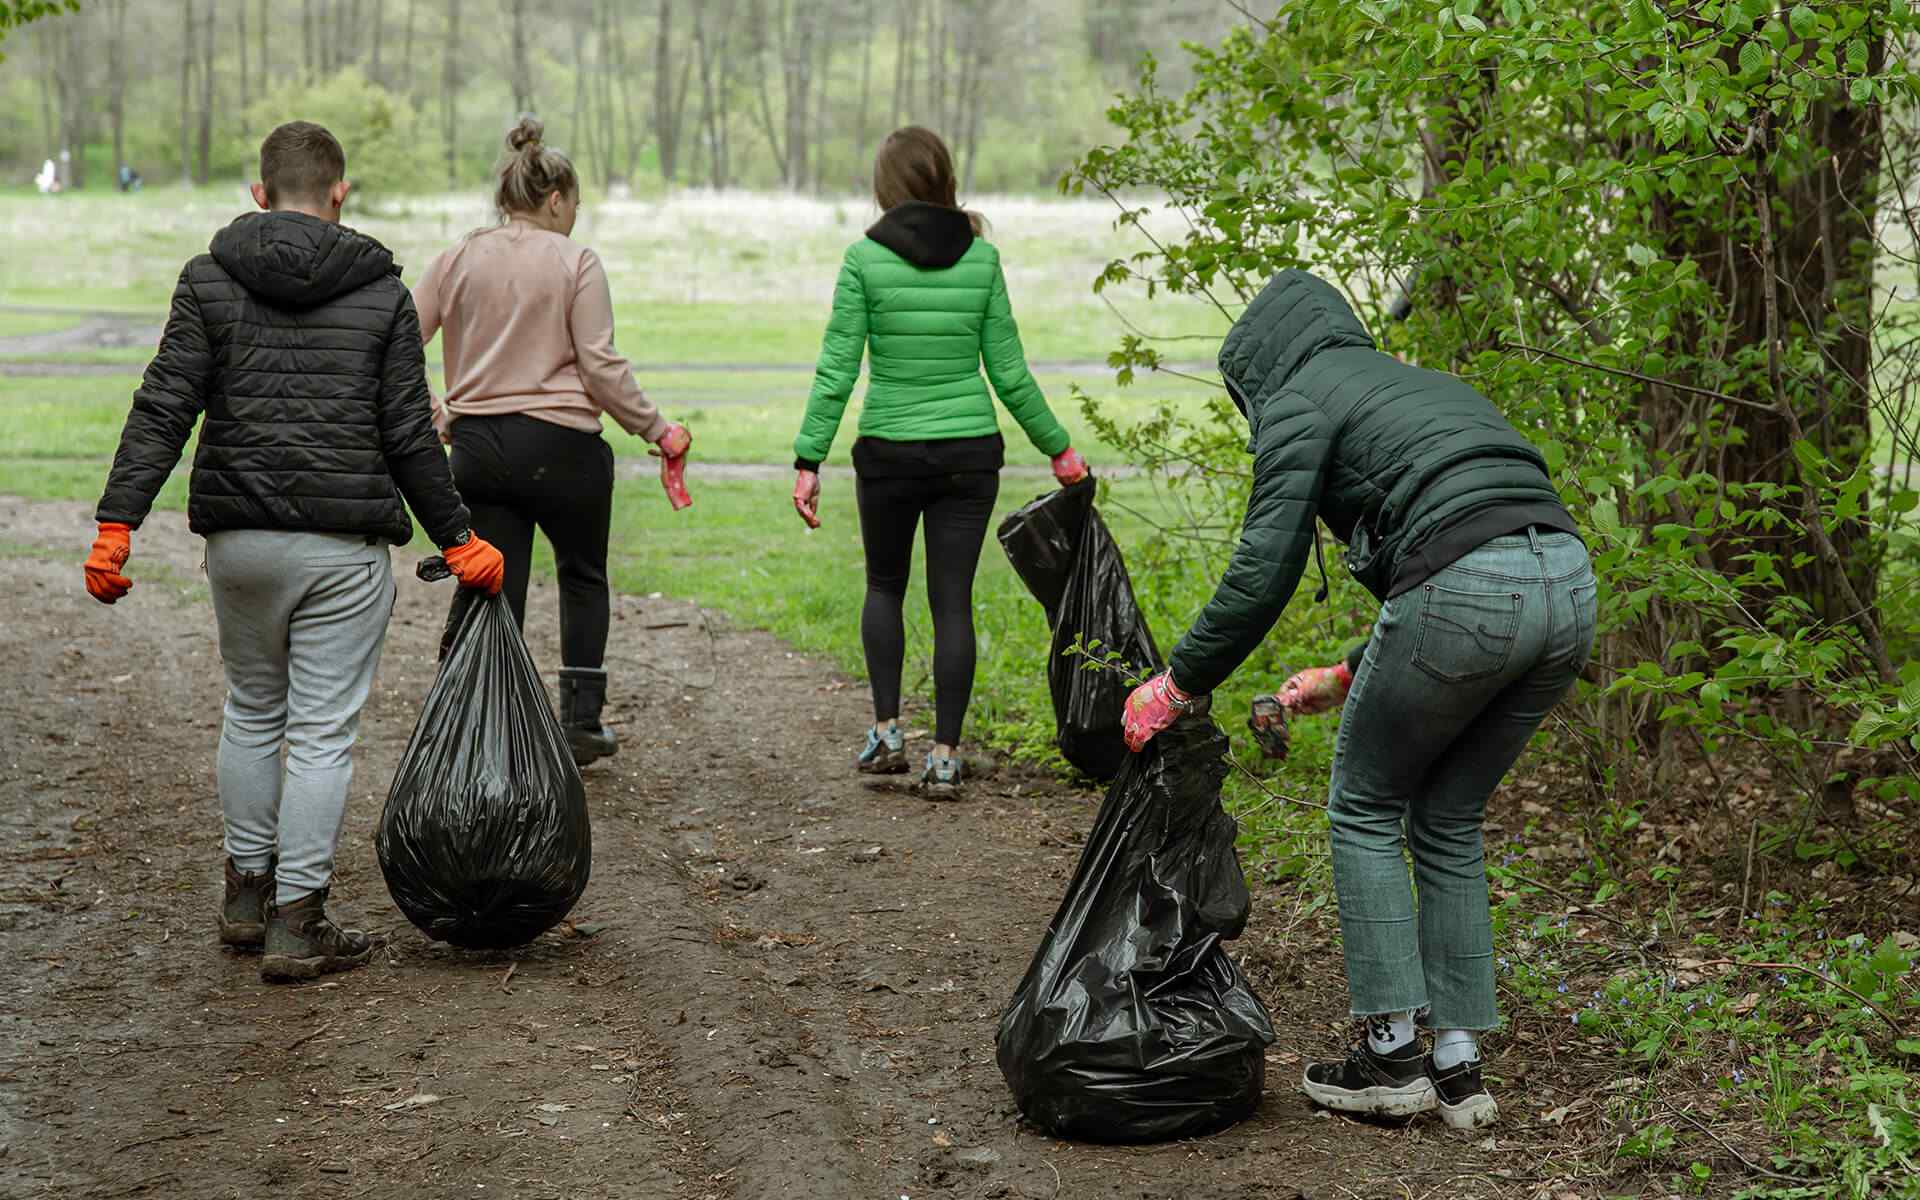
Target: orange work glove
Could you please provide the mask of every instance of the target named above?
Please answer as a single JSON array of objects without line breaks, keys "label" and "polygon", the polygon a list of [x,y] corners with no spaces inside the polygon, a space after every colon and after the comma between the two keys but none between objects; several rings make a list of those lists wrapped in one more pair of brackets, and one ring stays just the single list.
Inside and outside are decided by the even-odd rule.
[{"label": "orange work glove", "polygon": [[498,594],[503,584],[505,567],[504,558],[497,549],[476,534],[470,532],[467,542],[443,549],[442,556],[448,567],[463,586],[483,590],[490,594]]},{"label": "orange work glove", "polygon": [[670,423],[666,432],[648,453],[660,459],[661,482],[673,509],[677,511],[692,506],[692,501],[685,484],[685,471],[691,444],[691,433],[681,424]]},{"label": "orange work glove", "polygon": [[105,604],[112,604],[129,593],[132,583],[121,572],[130,554],[130,526],[122,523],[100,522],[98,528],[98,535],[84,564],[85,587],[94,598]]},{"label": "orange work glove", "polygon": [[821,526],[818,514],[821,488],[818,472],[798,469],[793,494],[793,504],[801,519],[811,528],[817,529]]}]

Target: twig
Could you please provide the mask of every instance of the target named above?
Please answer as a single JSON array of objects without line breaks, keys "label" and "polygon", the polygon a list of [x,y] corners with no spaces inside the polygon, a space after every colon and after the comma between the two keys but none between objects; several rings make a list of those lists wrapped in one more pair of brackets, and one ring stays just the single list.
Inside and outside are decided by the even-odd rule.
[{"label": "twig", "polygon": [[500,984],[503,991],[508,990],[508,985],[516,972],[518,963],[517,961],[509,964],[501,979]]},{"label": "twig", "polygon": [[1726,966],[1758,970],[1793,970],[1809,975],[1857,1000],[1865,1007],[1881,1018],[1894,1032],[1897,1037],[1904,1037],[1907,1031],[1898,1021],[1878,1005],[1863,995],[1828,975],[1799,963],[1785,962],[1762,962],[1724,958],[1700,961],[1699,967]]},{"label": "twig", "polygon": [[1613,923],[1632,932],[1633,928],[1631,923],[1594,907],[1562,890],[1507,868],[1502,868],[1508,876],[1526,885],[1538,888],[1563,900],[1574,907],[1587,914]]},{"label": "twig", "polygon": [[1576,358],[1543,348],[1502,339],[1499,349],[1541,356],[1575,366],[1631,379],[1640,382],[1767,412],[1776,412],[1774,406],[1721,392],[1650,375],[1624,368],[1616,367]]},{"label": "twig", "polygon": [[1051,1161],[1052,1160],[1042,1160],[1049,1167],[1053,1174],[1055,1179],[1055,1188],[1053,1193],[1053,1197],[1057,1198],[1062,1190],[1062,1180],[1059,1172],[1057,1168]]},{"label": "twig", "polygon": [[170,1141],[181,1140],[224,1131],[224,1125],[189,1129],[173,1133],[152,1137],[129,1143],[118,1148],[117,1153],[122,1153],[136,1148]]},{"label": "twig", "polygon": [[1749,842],[1747,846],[1740,912],[1740,922],[1744,927],[1747,917],[1754,859],[1757,840],[1758,820],[1756,816],[1751,822]]},{"label": "twig", "polygon": [[1273,800],[1320,811],[1327,811],[1327,804],[1289,796],[1275,791],[1236,758],[1228,752],[1226,759],[1252,782],[1256,788]]},{"label": "twig", "polygon": [[329,1021],[283,1048],[289,1053],[320,1036],[332,1028],[334,1021]]},{"label": "twig", "polygon": [[1709,1127],[1687,1111],[1665,1102],[1666,1109],[1685,1120],[1695,1128],[1705,1134],[1736,1160],[1748,1171],[1771,1179],[1789,1182],[1808,1183],[1804,1177],[1791,1176],[1774,1171],[1753,1162]]},{"label": "twig", "polygon": [[903,913],[907,911],[906,906],[895,906],[855,910],[849,910],[855,915],[867,915],[889,913]]}]

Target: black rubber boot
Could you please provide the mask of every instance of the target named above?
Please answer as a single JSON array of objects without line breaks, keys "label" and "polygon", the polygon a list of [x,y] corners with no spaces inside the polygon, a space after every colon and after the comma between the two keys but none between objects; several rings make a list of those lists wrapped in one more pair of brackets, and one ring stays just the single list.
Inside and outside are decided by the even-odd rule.
[{"label": "black rubber boot", "polygon": [[618,752],[617,736],[600,721],[607,688],[607,672],[602,668],[562,667],[559,672],[560,714],[576,764],[582,767]]},{"label": "black rubber boot", "polygon": [[272,982],[309,979],[362,966],[372,954],[372,938],[358,931],[340,929],[323,910],[329,889],[323,887],[292,903],[269,906],[261,971],[262,979]]},{"label": "black rubber boot", "polygon": [[247,873],[238,870],[230,856],[225,862],[225,898],[219,924],[221,944],[244,950],[260,950],[264,943],[267,912],[274,894],[276,861],[271,860],[265,872]]}]

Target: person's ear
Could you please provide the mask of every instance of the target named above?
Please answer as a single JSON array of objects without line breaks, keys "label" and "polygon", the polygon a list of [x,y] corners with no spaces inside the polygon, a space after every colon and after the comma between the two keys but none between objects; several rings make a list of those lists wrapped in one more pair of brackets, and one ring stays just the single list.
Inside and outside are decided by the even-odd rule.
[{"label": "person's ear", "polygon": [[343,179],[331,185],[328,195],[329,204],[336,214],[341,210],[352,188],[351,182]]},{"label": "person's ear", "polygon": [[256,203],[261,210],[269,210],[270,206],[266,189],[263,182],[254,182],[250,188],[251,194]]}]

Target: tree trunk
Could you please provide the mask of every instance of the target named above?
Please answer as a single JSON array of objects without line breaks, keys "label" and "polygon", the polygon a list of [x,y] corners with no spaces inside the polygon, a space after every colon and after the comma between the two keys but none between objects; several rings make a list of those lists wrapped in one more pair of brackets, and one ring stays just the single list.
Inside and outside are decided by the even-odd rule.
[{"label": "tree trunk", "polygon": [[862,170],[870,157],[870,141],[869,120],[873,49],[876,38],[874,0],[864,0],[861,7],[862,53],[860,92],[855,131],[855,174]]},{"label": "tree trunk", "polygon": [[617,82],[620,94],[626,153],[625,175],[630,180],[636,176],[640,146],[640,127],[635,115],[632,79],[633,72],[629,69],[628,50],[620,15],[624,5],[617,0],[609,8],[609,22],[615,57]]},{"label": "tree trunk", "polygon": [[414,37],[418,0],[408,0],[407,13],[403,43],[403,91],[411,99],[414,94]]},{"label": "tree trunk", "polygon": [[526,23],[525,0],[511,0],[511,31],[512,71],[511,84],[514,95],[514,106],[519,113],[533,112],[535,108],[529,39]]},{"label": "tree trunk", "polygon": [[109,115],[113,145],[114,168],[116,172],[127,163],[125,148],[125,100],[127,64],[127,32],[128,0],[110,0],[108,7],[109,25]]},{"label": "tree trunk", "polygon": [[910,113],[911,70],[912,54],[910,29],[914,23],[913,0],[896,0],[896,57],[894,83],[888,125],[889,131],[900,128],[903,122],[903,114]]},{"label": "tree trunk", "polygon": [[92,45],[87,18],[84,13],[70,15],[60,27],[62,58],[59,82],[60,118],[63,179],[64,187],[83,190],[86,181],[87,107],[89,95],[87,66],[91,60]]},{"label": "tree trunk", "polygon": [[458,62],[461,7],[461,0],[448,0],[448,27],[444,45],[442,80],[443,132],[447,169],[447,185],[450,190],[456,188],[459,183],[457,149],[457,122]]},{"label": "tree trunk", "polygon": [[675,181],[677,165],[679,136],[678,121],[673,102],[673,78],[671,48],[672,0],[659,0],[655,44],[654,85],[654,124],[662,177],[669,185]]},{"label": "tree trunk", "polygon": [[269,0],[260,0],[258,26],[258,55],[260,90],[263,94],[272,89],[274,81],[269,54],[269,38],[270,16]]},{"label": "tree trunk", "polygon": [[180,136],[179,155],[182,184],[192,185],[192,160],[191,143],[192,121],[192,74],[195,57],[194,20],[194,0],[183,0],[183,20],[181,31],[180,86],[179,90]]},{"label": "tree trunk", "polygon": [[247,106],[250,96],[249,51],[247,31],[247,0],[238,0],[236,7],[236,38],[239,56],[238,104],[242,110]]},{"label": "tree trunk", "polygon": [[[782,140],[779,128],[774,121],[768,85],[766,33],[768,26],[765,0],[753,0],[749,16],[749,26],[754,32],[755,39],[754,54],[758,77],[757,82],[758,116],[783,185],[790,183],[788,148]],[[784,19],[775,26],[783,32],[782,49],[784,53]]]},{"label": "tree trunk", "polygon": [[315,33],[314,28],[316,17],[314,9],[314,0],[302,0],[302,37],[304,77],[310,82],[316,75],[315,47]]},{"label": "tree trunk", "polygon": [[57,163],[60,139],[55,114],[54,79],[58,71],[52,26],[42,25],[34,34],[39,52],[40,67],[39,78],[45,157]]},{"label": "tree trunk", "polygon": [[215,96],[215,58],[217,46],[217,0],[206,0],[202,24],[200,83],[201,106],[198,128],[198,158],[195,181],[203,185],[211,182],[211,164],[213,109]]},{"label": "tree trunk", "polygon": [[371,51],[369,72],[370,78],[384,88],[388,85],[382,69],[381,55],[384,38],[384,17],[385,7],[384,0],[375,0],[369,14],[371,22],[370,39]]}]

